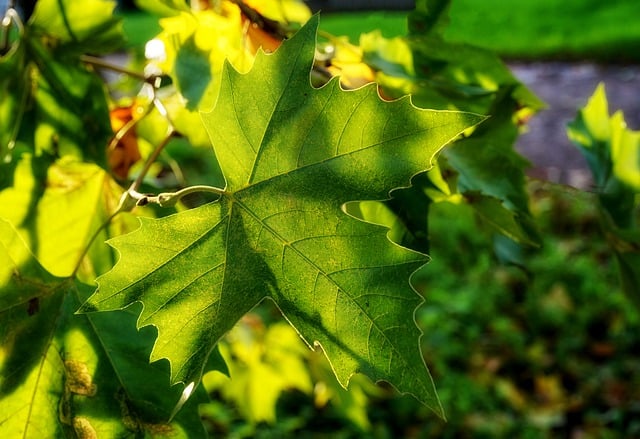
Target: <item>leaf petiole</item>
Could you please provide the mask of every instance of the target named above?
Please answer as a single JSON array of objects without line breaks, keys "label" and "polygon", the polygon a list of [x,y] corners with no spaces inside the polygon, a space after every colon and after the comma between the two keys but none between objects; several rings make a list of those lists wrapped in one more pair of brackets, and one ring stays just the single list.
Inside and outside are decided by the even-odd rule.
[{"label": "leaf petiole", "polygon": [[110,70],[119,73],[132,77],[144,82],[149,83],[153,86],[157,81],[157,76],[152,76],[148,77],[145,75],[138,72],[127,69],[123,67],[106,61],[98,57],[84,54],[80,56],[80,60],[86,64],[99,68]]},{"label": "leaf petiole", "polygon": [[126,196],[129,200],[137,200],[135,205],[146,205],[150,203],[155,203],[162,207],[171,207],[178,203],[184,196],[194,193],[208,192],[216,194],[220,196],[227,194],[225,190],[217,187],[204,185],[194,185],[175,192],[166,192],[155,195],[141,194],[131,187],[123,197],[123,200]]}]

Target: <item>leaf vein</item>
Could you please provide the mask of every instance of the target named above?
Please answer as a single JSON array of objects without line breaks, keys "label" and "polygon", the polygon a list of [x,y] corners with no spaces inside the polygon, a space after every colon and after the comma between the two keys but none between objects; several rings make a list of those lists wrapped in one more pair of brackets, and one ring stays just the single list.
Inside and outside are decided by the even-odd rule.
[{"label": "leaf vein", "polygon": [[[247,183],[249,184],[253,181],[258,166],[257,166],[265,150],[263,143],[266,135],[270,131],[272,126],[278,120],[272,116],[277,112],[282,100],[287,94],[287,88],[282,88],[276,102],[271,111],[271,116],[262,134],[260,141],[258,150],[254,151],[256,154],[251,168],[251,172]],[[292,69],[290,68],[286,78],[286,83],[291,83],[291,77],[299,70],[297,66],[301,56],[302,56],[302,52],[298,52],[294,61]]]},{"label": "leaf vein", "polygon": [[[301,172],[307,172],[307,169],[317,166],[325,165],[335,161],[343,159],[360,153],[371,148],[382,147],[386,144],[390,143],[394,143],[400,140],[421,134],[450,125],[450,123],[439,125],[416,130],[372,143],[356,150],[346,152],[298,167],[298,168],[277,173],[266,179],[255,182],[235,192],[237,194],[258,188],[263,185],[269,185],[278,179],[286,176],[288,177]],[[430,163],[421,170],[426,170],[430,168]],[[441,145],[444,147],[448,142]],[[348,202],[353,200],[344,200]]]},{"label": "leaf vein", "polygon": [[[167,300],[156,308],[156,310],[147,315],[143,322],[149,321],[156,314],[165,307],[178,296],[188,289],[192,285],[200,279],[224,265],[226,263],[222,262],[218,264],[213,266],[199,274],[182,287],[176,290],[174,294],[167,298]],[[187,325],[185,324],[183,327]]]},{"label": "leaf vein", "polygon": [[[335,288],[335,304],[333,308],[334,314],[333,323],[334,321],[334,333],[338,335],[338,322],[337,318],[339,293],[341,293],[360,310],[361,313],[366,316],[370,322],[382,336],[386,342],[390,345],[393,351],[397,351],[396,347],[389,339],[384,329],[379,326],[375,319],[371,318],[364,308],[345,291],[340,285],[303,253],[294,247],[288,246],[295,252],[310,266],[314,268],[318,274],[324,276]],[[257,222],[273,235],[275,239],[284,244],[287,242],[277,231],[267,224],[266,224],[247,206],[239,200],[236,202]],[[399,352],[396,352],[401,359],[402,357]]]},{"label": "leaf vein", "polygon": [[[345,134],[347,127],[349,127],[351,121],[358,111],[361,105],[366,101],[369,96],[369,93],[362,93],[362,99],[357,104],[346,120],[345,120],[335,146],[335,150],[334,157],[340,156],[340,145],[341,147],[343,137]],[[362,138],[365,136],[360,136],[361,140],[360,147],[362,147]]]}]

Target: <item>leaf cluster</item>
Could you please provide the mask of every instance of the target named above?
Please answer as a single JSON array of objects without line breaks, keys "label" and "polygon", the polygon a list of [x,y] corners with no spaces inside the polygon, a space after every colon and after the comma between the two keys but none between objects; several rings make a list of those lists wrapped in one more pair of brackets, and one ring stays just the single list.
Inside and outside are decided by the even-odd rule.
[{"label": "leaf cluster", "polygon": [[603,232],[615,254],[625,292],[636,305],[640,305],[638,290],[640,277],[640,133],[627,128],[623,114],[619,111],[610,117],[604,84],[600,84],[585,106],[569,126],[568,133],[570,138],[582,152],[588,163],[595,183],[598,196],[598,203],[601,208],[601,221]]},{"label": "leaf cluster", "polygon": [[[4,157],[0,177],[0,431],[25,437],[163,436],[199,437],[205,434],[198,412],[215,392],[234,394],[225,376],[251,387],[254,378],[235,367],[234,355],[255,366],[251,373],[274,378],[278,362],[290,361],[288,371],[310,360],[301,354],[263,362],[256,353],[225,346],[224,340],[237,336],[237,324],[269,300],[282,315],[297,338],[327,361],[317,376],[335,375],[335,388],[364,389],[358,374],[387,383],[443,417],[443,411],[420,347],[421,332],[413,317],[422,300],[417,274],[428,261],[430,218],[435,205],[474,215],[509,244],[495,247],[507,261],[521,263],[514,248],[533,247],[540,242],[530,216],[524,173],[526,163],[513,149],[513,143],[526,118],[542,106],[493,54],[443,39],[448,1],[421,1],[410,19],[410,35],[389,40],[376,33],[364,34],[356,47],[343,38],[317,32],[319,20],[300,2],[212,1],[201,11],[177,1],[140,1],[140,5],[160,15],[161,34],[147,44],[145,62],[116,67],[97,57],[122,47],[123,36],[111,0],[81,2],[40,0],[27,21],[10,8],[1,30],[8,38],[0,53],[0,151]],[[275,399],[288,386],[311,392],[310,380],[301,375],[267,387],[266,406],[245,411],[255,421],[275,421]],[[317,393],[318,399],[343,398],[360,428],[368,425],[358,390]],[[136,81],[135,92],[120,97],[102,77],[107,68]],[[636,184],[634,171],[612,167],[625,184]]]}]

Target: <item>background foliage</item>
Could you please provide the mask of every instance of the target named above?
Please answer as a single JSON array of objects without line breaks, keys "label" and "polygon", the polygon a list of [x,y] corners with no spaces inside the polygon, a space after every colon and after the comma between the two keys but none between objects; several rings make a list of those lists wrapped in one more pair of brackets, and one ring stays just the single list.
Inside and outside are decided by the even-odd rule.
[{"label": "background foliage", "polygon": [[[4,22],[0,61],[0,150],[5,160],[0,166],[0,368],[0,430],[8,435],[69,437],[172,436],[278,437],[295,434],[388,437],[542,437],[638,435],[638,286],[640,278],[638,207],[640,139],[619,113],[609,116],[604,88],[599,88],[568,131],[588,159],[596,183],[593,194],[525,179],[526,161],[512,150],[523,124],[543,106],[492,53],[444,36],[456,31],[456,2],[449,25],[449,1],[419,1],[407,24],[408,35],[388,38],[375,31],[351,41],[321,31],[313,54],[314,19],[300,2],[211,1],[209,10],[191,9],[179,1],[140,1],[140,6],[160,16],[157,39],[142,52],[138,47],[127,66],[112,66],[96,56],[124,48],[124,36],[111,1],[76,2],[39,0],[34,11],[9,11]],[[305,263],[347,292],[345,302],[368,308],[375,295],[358,293],[364,282],[389,283],[390,291],[406,288],[393,305],[389,294],[362,314],[299,295]],[[377,336],[349,337],[331,327],[350,327],[361,318],[378,326],[404,359],[381,373],[387,341],[370,348]],[[305,261],[301,264],[284,264],[276,288],[270,277],[281,258],[267,235]],[[435,417],[442,410],[421,356],[426,357],[449,423]],[[412,286],[428,301],[413,312],[420,298],[409,289],[408,276],[425,262],[427,251],[433,260],[410,277]],[[371,156],[377,144],[403,149],[402,155]],[[216,280],[215,270],[228,264],[237,274]],[[318,339],[328,355],[308,349],[300,336],[311,346]],[[225,298],[225,313],[205,314]],[[219,283],[225,294],[217,298],[208,292]],[[106,69],[124,76],[104,82]],[[355,370],[391,383],[375,384]],[[388,227],[388,233],[351,217]],[[322,152],[322,145],[334,143],[337,151]],[[455,141],[431,162],[444,143]],[[398,393],[413,388],[416,398]],[[342,281],[350,270],[360,275]]]}]

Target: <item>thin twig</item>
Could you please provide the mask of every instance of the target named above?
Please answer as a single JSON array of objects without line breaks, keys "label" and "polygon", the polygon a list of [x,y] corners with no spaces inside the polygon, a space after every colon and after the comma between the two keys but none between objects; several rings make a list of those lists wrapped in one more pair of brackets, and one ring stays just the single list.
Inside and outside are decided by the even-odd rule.
[{"label": "thin twig", "polygon": [[216,194],[220,196],[227,194],[225,190],[217,187],[204,185],[193,185],[195,186],[190,186],[173,193],[160,193],[157,197],[159,205],[163,207],[170,207],[176,204],[179,200],[188,195],[194,193],[200,193],[205,192],[212,193]]},{"label": "thin twig", "polygon": [[145,82],[150,82],[155,81],[155,77],[147,77],[143,74],[106,61],[98,57],[83,54],[80,58],[82,62],[96,67],[113,71],[124,74],[131,77],[138,79]]},{"label": "thin twig", "polygon": [[115,212],[110,215],[93,234],[84,248],[72,272],[70,277],[74,278],[81,266],[84,259],[88,253],[91,247],[100,234],[122,210],[121,211],[119,207]]},{"label": "thin twig", "polygon": [[129,191],[138,191],[146,175],[161,153],[166,146],[169,142],[175,133],[175,130],[171,124],[168,126],[167,133],[163,140],[152,152],[147,159],[142,169],[134,181],[129,188]]},{"label": "thin twig", "polygon": [[24,26],[20,17],[16,10],[14,8],[12,3],[6,11],[0,23],[1,30],[2,34],[0,37],[0,54],[5,54],[10,51],[9,44],[9,36],[11,29],[12,22],[18,28],[18,33],[21,37],[24,33]]},{"label": "thin twig", "polygon": [[[169,123],[168,131],[164,140],[158,145],[147,159],[142,170],[127,191],[124,192],[116,209],[101,225],[92,235],[79,258],[77,263],[72,273],[72,278],[76,275],[81,266],[84,259],[88,253],[90,248],[99,235],[113,220],[119,213],[129,211],[138,204],[137,191],[150,168],[169,141],[175,132],[173,125]],[[125,132],[132,128],[133,125],[126,127]]]}]

